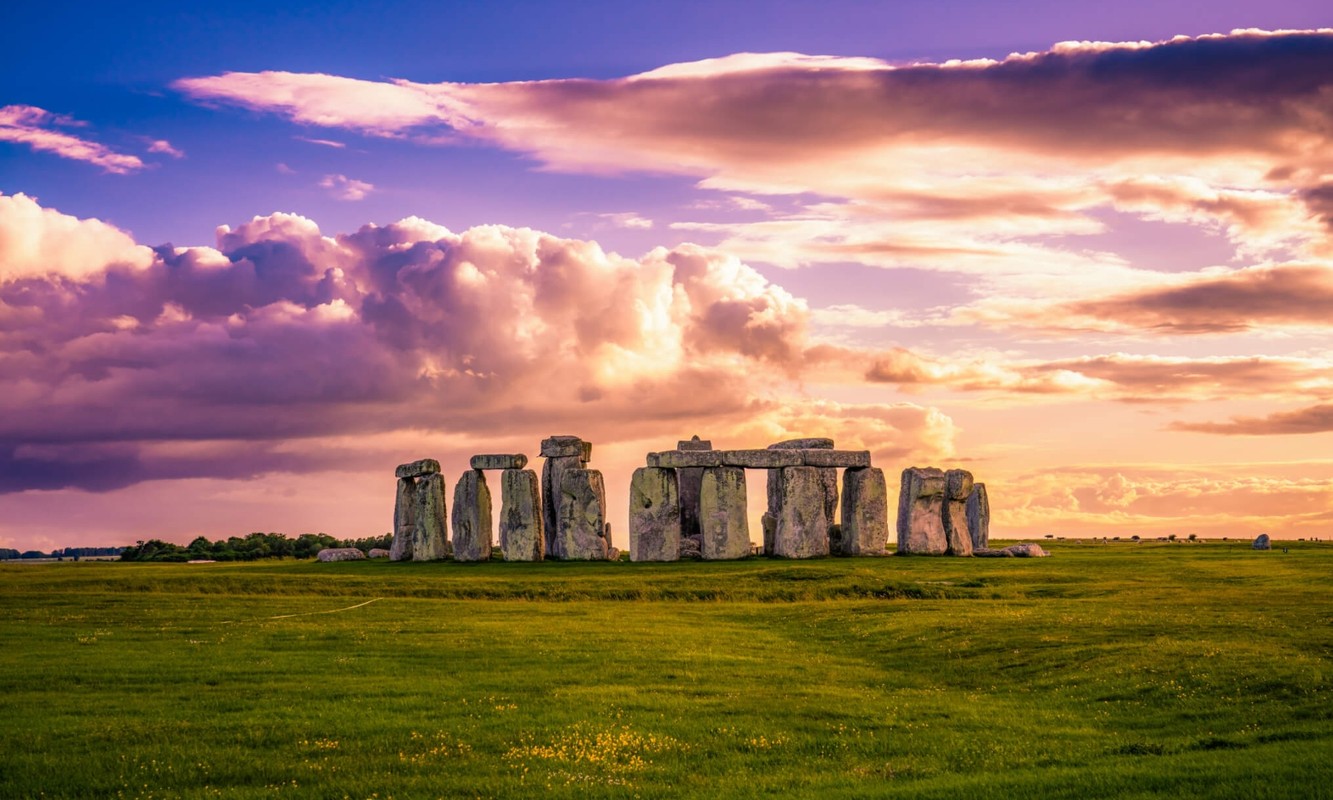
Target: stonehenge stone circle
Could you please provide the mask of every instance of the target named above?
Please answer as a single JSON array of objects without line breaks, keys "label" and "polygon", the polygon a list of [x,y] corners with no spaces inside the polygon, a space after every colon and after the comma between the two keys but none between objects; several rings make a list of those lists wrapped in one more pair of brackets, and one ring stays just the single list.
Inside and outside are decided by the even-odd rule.
[{"label": "stonehenge stone circle", "polygon": [[490,493],[482,471],[471,469],[463,473],[455,489],[451,521],[453,532],[453,553],[455,561],[484,561],[490,559],[492,552],[492,505]]},{"label": "stonehenge stone circle", "polygon": [[506,561],[542,561],[545,553],[545,540],[543,535],[538,474],[533,470],[516,468],[504,470],[501,474],[501,507],[499,523],[499,541]]},{"label": "stonehenge stone circle", "polygon": [[945,472],[945,488],[943,525],[948,546],[948,554],[958,556],[972,556],[972,544],[967,522],[966,502],[973,489],[973,479],[971,473],[965,470],[955,469]]},{"label": "stonehenge stone circle", "polygon": [[944,528],[943,514],[946,483],[945,473],[937,468],[923,468],[911,467],[902,472],[897,523],[897,550],[903,554],[945,555],[948,551],[948,541]]},{"label": "stonehenge stone circle", "polygon": [[395,504],[393,536],[390,552],[390,560],[434,560],[448,556],[448,543],[445,522],[445,507],[439,461],[432,459],[422,459],[417,461],[400,465],[395,470],[397,489]]},{"label": "stonehenge stone circle", "polygon": [[590,459],[591,445],[586,445],[578,436],[553,436],[542,441],[540,453],[546,459],[542,473],[542,525],[545,538],[545,552],[547,557],[559,559],[566,557],[561,545],[559,517],[563,476],[566,471],[584,468]]},{"label": "stonehenge stone circle", "polygon": [[985,484],[980,482],[975,482],[966,502],[966,518],[974,552],[989,547],[989,525],[990,517],[989,504]]},{"label": "stonehenge stone circle", "polygon": [[885,555],[888,535],[887,487],[882,470],[874,467],[846,469],[844,475],[842,496],[841,523],[836,541],[831,541],[833,554],[845,556]]},{"label": "stonehenge stone circle", "polygon": [[[695,538],[700,537],[700,526],[698,514],[700,489],[703,472],[701,466],[676,469],[678,496],[678,505],[680,510],[681,536]],[[701,439],[696,435],[687,441],[678,441],[677,451],[712,451],[711,441]]]},{"label": "stonehenge stone circle", "polygon": [[704,469],[700,492],[699,517],[701,532],[701,557],[706,560],[727,560],[748,557],[750,553],[745,475],[744,469],[733,466]]},{"label": "stonehenge stone circle", "polygon": [[[631,561],[675,561],[679,559],[684,515],[678,484],[683,478],[681,471],[642,466],[633,473],[630,490],[629,531]],[[697,525],[697,509],[695,516]]]}]

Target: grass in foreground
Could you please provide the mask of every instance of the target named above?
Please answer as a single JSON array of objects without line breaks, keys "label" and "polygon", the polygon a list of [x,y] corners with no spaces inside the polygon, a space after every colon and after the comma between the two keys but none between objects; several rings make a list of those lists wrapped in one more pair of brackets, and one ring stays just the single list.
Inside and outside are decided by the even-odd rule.
[{"label": "grass in foreground", "polygon": [[1246,542],[1186,545],[1054,545],[1051,560],[878,559],[669,564],[421,564],[296,562],[199,565],[64,564],[0,566],[0,797],[507,797],[537,795],[637,797],[1320,797],[1333,785],[1330,667],[1333,663],[1333,546],[1295,543],[1289,553],[1250,551]]}]

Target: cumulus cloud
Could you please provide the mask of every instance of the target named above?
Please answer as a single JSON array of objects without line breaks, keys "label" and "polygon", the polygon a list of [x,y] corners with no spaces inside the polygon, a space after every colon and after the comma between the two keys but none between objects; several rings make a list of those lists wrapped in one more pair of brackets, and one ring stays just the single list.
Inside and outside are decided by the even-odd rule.
[{"label": "cumulus cloud", "polygon": [[77,136],[62,129],[83,127],[83,123],[66,116],[58,115],[44,109],[27,105],[0,106],[0,140],[24,144],[37,151],[50,152],[65,158],[93,164],[110,173],[127,174],[145,168],[144,162],[136,156],[117,152],[103,145]]},{"label": "cumulus cloud", "polygon": [[[77,486],[100,490],[170,476],[227,477],[318,467],[319,454],[289,445],[334,436],[371,437],[422,429],[479,437],[525,437],[530,441],[570,427],[598,442],[677,437],[683,427],[765,435],[830,426],[883,453],[945,451],[954,432],[946,415],[924,406],[809,404],[789,387],[806,364],[808,308],[735,258],[694,245],[656,249],[635,260],[604,252],[597,244],[502,226],[484,226],[457,233],[417,217],[330,237],[308,219],[283,212],[218,229],[216,246],[141,248],[122,232],[95,220],[77,220],[16,196],[0,204],[0,231],[46,228],[81,246],[66,258],[85,268],[35,260],[0,283],[0,490]],[[129,266],[119,254],[126,249],[141,261]]]},{"label": "cumulus cloud", "polygon": [[14,195],[0,195],[0,282],[24,277],[43,276],[62,276],[72,278],[90,278],[115,265],[144,268],[153,260],[153,254],[149,248],[136,244],[131,237],[119,229],[95,219],[80,220],[40,206],[36,200],[21,193]]},{"label": "cumulus cloud", "polygon": [[319,186],[329,191],[330,195],[340,200],[347,201],[359,201],[375,190],[374,186],[367,182],[349,178],[340,174],[332,174],[322,177]]}]

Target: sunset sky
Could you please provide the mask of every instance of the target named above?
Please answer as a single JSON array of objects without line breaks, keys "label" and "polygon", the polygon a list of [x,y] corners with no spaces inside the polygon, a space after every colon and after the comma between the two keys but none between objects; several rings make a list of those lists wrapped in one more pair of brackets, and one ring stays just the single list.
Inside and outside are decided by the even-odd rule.
[{"label": "sunset sky", "polygon": [[[1333,16],[1325,2],[1117,2],[537,3],[225,4],[228,10],[180,11],[180,4],[15,4],[0,31],[0,548],[32,549],[276,531],[362,537],[390,530],[396,463],[438,457],[452,485],[475,452],[537,452],[542,437],[572,433],[594,442],[593,465],[605,474],[615,543],[625,548],[628,478],[646,454],[697,434],[721,448],[759,447],[796,436],[832,436],[840,447],[869,449],[894,488],[905,466],[965,467],[989,487],[994,536],[1333,536]],[[751,473],[750,492],[763,503],[763,473]]]}]

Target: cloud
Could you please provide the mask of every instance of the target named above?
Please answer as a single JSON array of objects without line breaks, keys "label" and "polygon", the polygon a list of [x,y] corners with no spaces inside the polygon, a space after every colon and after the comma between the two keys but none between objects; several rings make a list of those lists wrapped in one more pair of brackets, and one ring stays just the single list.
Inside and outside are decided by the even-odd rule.
[{"label": "cloud", "polygon": [[367,182],[349,178],[340,174],[324,175],[318,186],[329,190],[331,196],[344,201],[359,201],[375,190],[374,186]]},{"label": "cloud", "polygon": [[298,136],[294,139],[331,148],[342,149],[346,147],[346,143],[325,139]]},{"label": "cloud", "polygon": [[1174,422],[1168,427],[1172,430],[1213,434],[1259,436],[1309,434],[1333,431],[1333,404],[1321,404],[1297,410],[1275,413],[1262,417],[1237,417],[1226,423],[1202,423]]},{"label": "cloud", "polygon": [[[1034,239],[1101,232],[1096,210],[1115,209],[1153,219],[1223,231],[1242,255],[1312,257],[1328,251],[1320,186],[1332,169],[1333,28],[1315,31],[1241,31],[1147,43],[1063,42],[1045,50],[1000,59],[894,65],[873,59],[748,53],[661,68],[616,80],[569,79],[489,84],[366,81],[320,74],[236,73],[180,80],[174,86],[194,99],[280,113],[297,122],[430,143],[472,139],[529,155],[550,169],[606,174],[652,172],[694,175],[705,188],[751,196],[818,194],[824,201],[762,228],[733,223],[727,246],[766,243],[784,265],[859,258],[871,263],[990,273],[995,263],[1022,274],[1024,262],[1075,264],[1080,254]],[[832,223],[812,237],[821,220]],[[750,260],[755,251],[734,250]]]},{"label": "cloud", "polygon": [[172,145],[168,140],[161,139],[151,140],[148,148],[148,152],[165,154],[177,159],[185,157],[185,153]]},{"label": "cloud", "polygon": [[68,159],[86,162],[100,167],[106,172],[116,174],[128,174],[145,168],[144,162],[136,156],[119,153],[101,144],[83,139],[58,128],[80,127],[84,124],[34,106],[22,105],[0,106],[0,140],[22,143],[37,151],[50,152]]},{"label": "cloud", "polygon": [[[955,431],[947,415],[923,405],[812,403],[791,387],[806,364],[808,311],[805,304],[734,258],[695,245],[655,249],[636,260],[605,252],[593,242],[565,239],[528,229],[486,225],[457,233],[417,217],[331,237],[300,215],[278,213],[218,229],[216,247],[139,247],[121,232],[97,220],[77,220],[18,196],[0,202],[0,230],[44,228],[81,244],[64,258],[86,266],[34,262],[0,282],[0,491],[73,487],[102,491],[170,477],[233,478],[273,472],[330,469],[321,442],[336,436],[374,442],[401,432],[432,430],[460,437],[529,441],[570,428],[598,443],[677,438],[683,428],[759,438],[825,428],[885,453],[947,452]],[[125,249],[143,260],[130,269],[117,260]]]},{"label": "cloud", "polygon": [[139,269],[146,268],[154,258],[151,250],[135,243],[131,237],[113,226],[94,219],[80,220],[40,206],[35,199],[21,194],[0,196],[0,284],[18,278],[38,276],[60,276],[78,279],[95,277],[115,265]]}]

